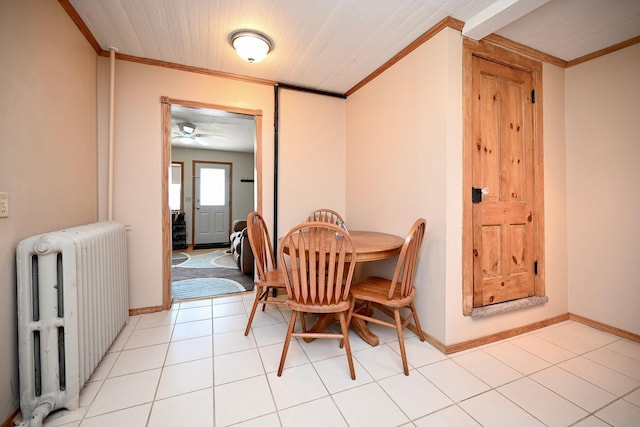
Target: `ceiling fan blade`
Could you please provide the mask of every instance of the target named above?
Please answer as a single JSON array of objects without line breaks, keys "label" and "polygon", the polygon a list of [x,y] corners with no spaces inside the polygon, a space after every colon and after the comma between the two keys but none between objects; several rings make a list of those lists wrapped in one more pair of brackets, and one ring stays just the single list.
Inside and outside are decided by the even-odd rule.
[{"label": "ceiling fan blade", "polygon": [[189,137],[180,136],[176,136],[171,138],[172,142],[177,142],[181,143],[185,145],[192,145],[194,139]]},{"label": "ceiling fan blade", "polygon": [[199,134],[195,136],[198,137],[204,138],[208,140],[222,140],[227,139],[227,136],[222,134],[208,133],[210,134]]},{"label": "ceiling fan blade", "polygon": [[193,138],[201,145],[205,146],[209,146],[210,144],[206,141],[198,137]]}]

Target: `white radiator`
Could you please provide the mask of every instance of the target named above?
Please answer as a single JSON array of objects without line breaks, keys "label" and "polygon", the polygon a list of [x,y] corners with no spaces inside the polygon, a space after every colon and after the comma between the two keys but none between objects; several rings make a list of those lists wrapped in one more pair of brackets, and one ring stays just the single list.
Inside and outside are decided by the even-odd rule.
[{"label": "white radiator", "polygon": [[17,275],[20,400],[23,426],[40,426],[49,412],[62,408],[72,410],[78,407],[79,392],[89,378],[128,319],[128,279],[126,230],[124,225],[116,222],[106,221],[33,236],[23,240],[17,245]]}]

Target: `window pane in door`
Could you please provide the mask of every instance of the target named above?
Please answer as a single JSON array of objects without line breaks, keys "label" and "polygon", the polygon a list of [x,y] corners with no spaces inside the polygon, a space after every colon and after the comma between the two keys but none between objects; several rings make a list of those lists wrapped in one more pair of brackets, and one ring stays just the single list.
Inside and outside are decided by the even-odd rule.
[{"label": "window pane in door", "polygon": [[209,206],[225,206],[225,171],[222,169],[202,168],[200,175],[200,192],[199,196],[200,200],[200,205]]}]

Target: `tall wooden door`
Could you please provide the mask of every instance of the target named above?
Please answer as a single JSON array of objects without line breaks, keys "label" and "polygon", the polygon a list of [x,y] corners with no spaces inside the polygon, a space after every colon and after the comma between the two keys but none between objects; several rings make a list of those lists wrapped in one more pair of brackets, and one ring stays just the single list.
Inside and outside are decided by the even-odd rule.
[{"label": "tall wooden door", "polygon": [[474,56],[472,69],[473,117],[472,183],[473,271],[473,307],[479,307],[535,295],[535,256],[534,177],[534,138],[532,77],[529,73]]}]

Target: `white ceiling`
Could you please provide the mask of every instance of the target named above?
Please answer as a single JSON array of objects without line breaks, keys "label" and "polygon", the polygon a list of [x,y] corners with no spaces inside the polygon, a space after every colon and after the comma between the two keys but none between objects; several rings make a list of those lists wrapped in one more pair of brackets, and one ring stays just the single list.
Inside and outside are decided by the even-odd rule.
[{"label": "white ceiling", "polygon": [[[254,116],[226,112],[217,110],[187,107],[178,105],[171,105],[171,132],[172,138],[171,143],[173,147],[245,152],[253,152],[255,140],[255,120]],[[180,125],[185,123],[195,125],[195,132],[191,137],[180,132]]]},{"label": "white ceiling", "polygon": [[[343,95],[448,15],[467,23],[462,33],[476,39],[494,33],[566,61],[572,60],[630,39],[640,35],[640,0],[107,0],[68,0],[104,51],[112,47],[123,54],[267,80]],[[229,33],[239,29],[253,29],[266,33],[274,42],[274,49],[262,62],[251,64],[242,61],[235,53],[228,40]]]}]

